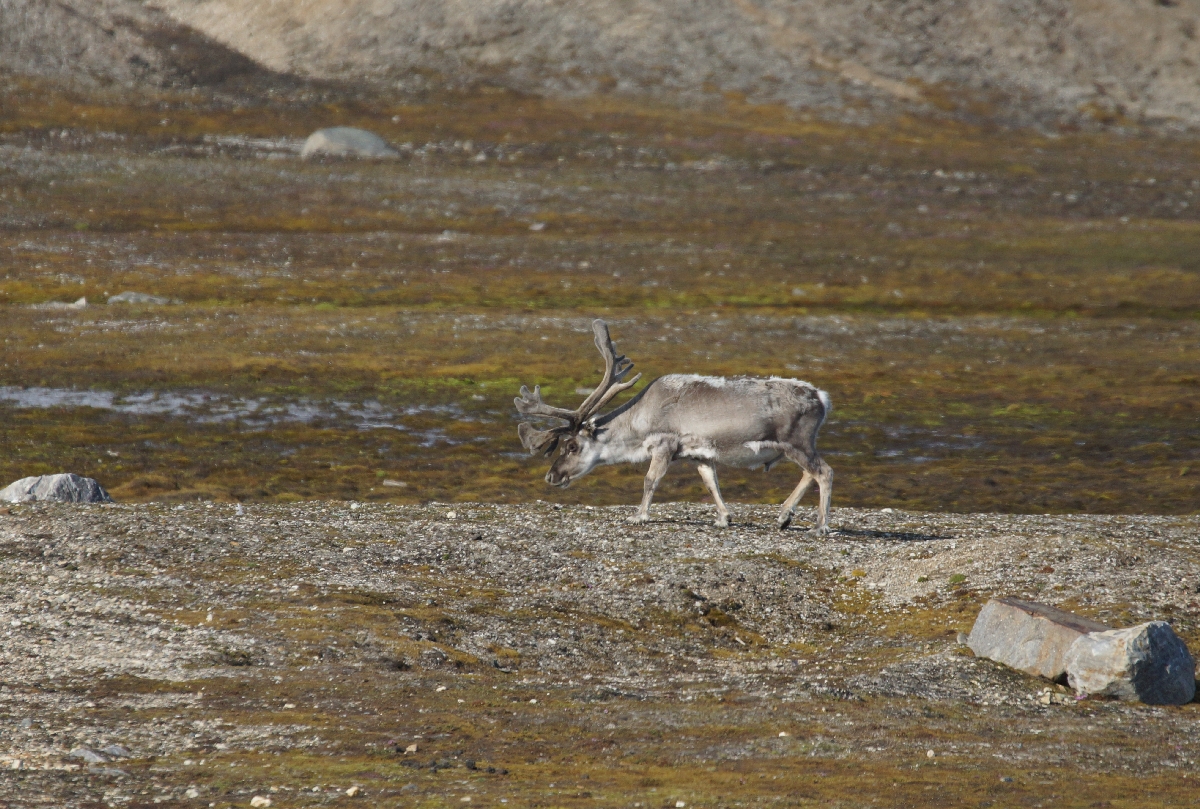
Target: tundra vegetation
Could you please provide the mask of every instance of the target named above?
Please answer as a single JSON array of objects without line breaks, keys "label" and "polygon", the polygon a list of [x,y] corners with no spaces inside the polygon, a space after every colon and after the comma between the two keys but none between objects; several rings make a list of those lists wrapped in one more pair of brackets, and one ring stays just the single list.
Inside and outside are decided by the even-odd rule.
[{"label": "tundra vegetation", "polygon": [[[910,117],[851,127],[739,101],[688,112],[607,98],[554,102],[494,91],[420,101],[217,103],[186,95],[109,102],[6,78],[0,108],[0,416],[0,481],[66,470],[97,478],[125,506],[79,512],[18,506],[1,518],[12,642],[31,655],[57,655],[80,627],[160,629],[207,652],[126,674],[116,646],[102,670],[6,670],[1,741],[36,751],[28,761],[60,764],[69,745],[136,739],[135,757],[93,773],[26,770],[5,785],[7,802],[189,803],[188,787],[225,807],[277,786],[275,805],[324,805],[331,786],[362,782],[374,805],[459,805],[461,796],[516,805],[815,803],[922,805],[1134,805],[1149,789],[1165,803],[1189,799],[1195,705],[1149,710],[1093,701],[1025,710],[1034,686],[957,654],[954,638],[990,593],[1042,598],[1114,624],[1170,615],[1195,650],[1194,536],[1200,477],[1200,147],[1193,138],[1119,129],[1039,134]],[[795,468],[721,471],[734,531],[698,527],[712,508],[669,506],[705,493],[694,471],[679,463],[657,489],[665,523],[621,528],[645,470],[610,466],[559,492],[520,448],[512,399],[522,383],[539,384],[548,401],[576,401],[602,370],[587,343],[592,317],[603,317],[648,377],[669,373],[797,376],[830,392],[835,406],[819,447],[838,474],[830,540],[776,532],[764,503],[780,503],[795,484]],[[299,161],[302,138],[330,125],[357,125],[383,135],[401,154],[388,162]],[[488,618],[577,638],[569,672],[515,637],[473,645],[459,635]],[[562,578],[518,594],[518,571],[483,574],[470,559],[483,542]],[[641,582],[673,593],[622,607],[573,607],[605,574],[614,597]],[[663,561],[593,548],[595,535],[659,546],[696,567],[662,576]],[[874,553],[926,589],[884,596],[862,584]],[[720,589],[751,570],[775,576],[746,608]],[[331,500],[362,502],[374,521],[337,528]],[[789,630],[769,617],[798,597],[814,607]],[[885,668],[903,663],[931,688],[903,691]],[[106,298],[130,289],[176,303],[105,305]],[[979,524],[993,526],[969,557],[950,546]],[[779,701],[786,685],[821,661],[825,674]],[[978,689],[937,690],[949,671],[968,672]],[[372,563],[359,569],[340,548],[370,544]],[[727,581],[693,581],[717,554]],[[241,501],[254,525],[206,522],[210,510],[231,522]],[[1040,519],[1019,514],[1157,515]],[[770,688],[737,672],[776,672]],[[547,512],[527,525],[516,503]],[[503,749],[467,741],[509,737]],[[46,308],[86,297],[83,309]],[[456,508],[476,517],[453,529]]]}]

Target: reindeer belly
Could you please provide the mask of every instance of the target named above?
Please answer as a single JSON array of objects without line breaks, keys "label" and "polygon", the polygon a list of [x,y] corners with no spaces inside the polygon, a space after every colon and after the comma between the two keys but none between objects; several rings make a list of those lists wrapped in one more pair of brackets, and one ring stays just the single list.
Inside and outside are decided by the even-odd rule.
[{"label": "reindeer belly", "polygon": [[770,465],[780,460],[783,455],[782,451],[774,444],[764,446],[758,442],[748,442],[747,444],[721,452],[718,456],[718,461],[726,465],[747,468],[755,468],[766,465]]},{"label": "reindeer belly", "polygon": [[754,468],[775,463],[784,455],[777,442],[757,441],[698,439],[700,440],[685,440],[677,457],[744,468]]}]

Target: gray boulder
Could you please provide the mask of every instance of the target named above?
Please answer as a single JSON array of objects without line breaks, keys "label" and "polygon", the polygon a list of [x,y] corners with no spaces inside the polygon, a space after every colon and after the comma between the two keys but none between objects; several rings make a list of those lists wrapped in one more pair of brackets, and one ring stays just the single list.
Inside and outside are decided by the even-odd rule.
[{"label": "gray boulder", "polygon": [[15,502],[49,501],[54,502],[89,503],[112,502],[112,498],[96,480],[71,473],[27,477],[19,480],[0,491],[0,501]]},{"label": "gray boulder", "polygon": [[125,291],[118,294],[110,296],[107,301],[108,304],[138,304],[165,305],[172,302],[169,298],[133,291]]},{"label": "gray boulder", "polygon": [[1088,634],[1077,639],[1068,651],[1066,664],[1069,684],[1078,692],[1140,701],[1149,704],[1186,704],[1195,697],[1195,663],[1185,644],[1165,621],[1154,621],[1132,627]]},{"label": "gray boulder", "polygon": [[1065,673],[1067,652],[1078,639],[1088,633],[1108,631],[1107,626],[1044,604],[1008,598],[988,600],[981,611],[967,640],[967,644],[977,656],[988,658],[1033,675],[1057,681]]},{"label": "gray boulder", "polygon": [[333,127],[316,131],[306,139],[301,151],[301,157],[306,158],[325,155],[347,157],[386,158],[398,156],[398,152],[390,147],[382,138],[368,131],[350,127]]}]

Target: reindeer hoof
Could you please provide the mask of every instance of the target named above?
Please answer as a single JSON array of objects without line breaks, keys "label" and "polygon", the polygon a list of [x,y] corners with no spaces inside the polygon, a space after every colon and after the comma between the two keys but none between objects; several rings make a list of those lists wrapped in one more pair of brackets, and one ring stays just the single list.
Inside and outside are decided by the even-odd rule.
[{"label": "reindeer hoof", "polygon": [[626,522],[629,524],[644,524],[648,522],[649,518],[648,514],[635,514],[634,516],[627,518]]},{"label": "reindeer hoof", "polygon": [[812,528],[809,533],[815,536],[825,536],[829,534],[829,529],[827,525],[822,525]]},{"label": "reindeer hoof", "polygon": [[789,512],[778,519],[777,524],[779,530],[785,530],[791,523],[793,518],[793,514]]},{"label": "reindeer hoof", "polygon": [[727,515],[718,518],[715,522],[715,526],[719,528],[728,528],[730,524],[730,521]]}]

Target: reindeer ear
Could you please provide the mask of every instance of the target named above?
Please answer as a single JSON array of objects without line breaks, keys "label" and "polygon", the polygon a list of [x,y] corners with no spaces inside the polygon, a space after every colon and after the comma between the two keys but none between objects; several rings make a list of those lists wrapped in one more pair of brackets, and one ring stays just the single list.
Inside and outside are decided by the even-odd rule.
[{"label": "reindeer ear", "polygon": [[518,428],[519,437],[524,447],[533,455],[541,454],[549,456],[556,448],[560,439],[560,431],[556,430],[539,431],[533,428],[531,424],[522,422]]}]

